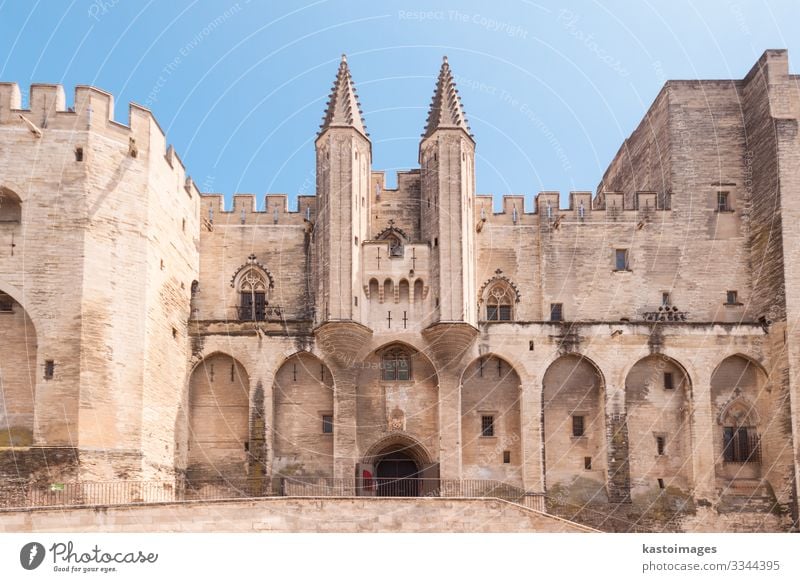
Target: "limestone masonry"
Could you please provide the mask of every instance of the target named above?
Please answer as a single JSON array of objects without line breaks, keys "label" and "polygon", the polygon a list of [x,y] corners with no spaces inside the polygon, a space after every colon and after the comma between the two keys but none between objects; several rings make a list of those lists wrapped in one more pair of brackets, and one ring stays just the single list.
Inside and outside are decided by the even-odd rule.
[{"label": "limestone masonry", "polygon": [[[800,296],[786,292],[800,282],[800,77],[790,74],[786,50],[766,51],[743,80],[668,81],[592,192],[571,192],[565,209],[557,192],[540,192],[530,210],[521,196],[503,196],[502,212],[494,212],[492,196],[475,194],[475,138],[470,132],[449,64],[444,59],[419,146],[419,168],[398,173],[396,189],[386,188],[385,173],[372,169],[372,149],[346,59],[342,58],[316,143],[316,195],[301,195],[293,210],[284,194],[268,194],[262,211],[254,195],[237,194],[228,208],[222,195],[200,193],[149,110],[131,104],[127,126],[113,119],[113,96],[93,87],[78,86],[70,108],[62,86],[34,84],[25,110],[18,85],[0,82],[0,506],[35,505],[34,493],[112,483],[155,482],[172,491],[208,492],[238,484],[269,497],[303,489],[319,494],[411,497],[484,483],[543,496],[547,511],[600,529],[694,531],[786,531],[797,527],[797,486],[800,468]],[[362,507],[354,501],[332,507]]]}]

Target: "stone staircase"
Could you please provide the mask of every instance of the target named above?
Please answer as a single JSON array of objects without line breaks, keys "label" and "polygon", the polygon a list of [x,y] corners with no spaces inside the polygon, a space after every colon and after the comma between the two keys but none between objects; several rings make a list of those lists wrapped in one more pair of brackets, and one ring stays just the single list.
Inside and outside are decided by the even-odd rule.
[{"label": "stone staircase", "polygon": [[716,508],[721,513],[741,513],[745,512],[760,513],[771,513],[780,511],[780,507],[774,494],[765,482],[757,478],[738,478],[729,480],[723,484],[720,493],[720,500]]}]

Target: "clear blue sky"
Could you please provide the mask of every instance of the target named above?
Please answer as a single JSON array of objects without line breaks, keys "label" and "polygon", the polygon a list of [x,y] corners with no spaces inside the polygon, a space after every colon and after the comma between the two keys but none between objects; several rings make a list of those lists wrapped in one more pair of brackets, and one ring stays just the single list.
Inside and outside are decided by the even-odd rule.
[{"label": "clear blue sky", "polygon": [[395,170],[416,167],[418,144],[442,56],[448,55],[477,144],[477,184],[479,193],[524,193],[531,197],[540,190],[593,190],[623,139],[633,130],[667,78],[741,78],[766,48],[789,48],[792,71],[800,70],[800,1],[770,1],[570,2],[408,0],[400,2],[321,0],[314,2],[235,1],[31,0],[0,0],[0,81],[18,81],[25,96],[30,82],[63,83],[71,103],[75,84],[92,84],[115,94],[117,120],[126,121],[128,101],[150,106],[200,188],[230,195],[234,192],[314,193],[314,140],[341,53],[347,53],[373,143],[373,168],[387,170],[392,185]]}]

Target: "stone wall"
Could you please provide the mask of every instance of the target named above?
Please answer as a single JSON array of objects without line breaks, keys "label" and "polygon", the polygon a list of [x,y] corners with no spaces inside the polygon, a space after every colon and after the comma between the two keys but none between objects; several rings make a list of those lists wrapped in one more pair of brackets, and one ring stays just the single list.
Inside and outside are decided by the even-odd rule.
[{"label": "stone wall", "polygon": [[504,532],[510,533],[557,532],[576,533],[591,531],[587,528],[504,501],[494,500],[421,498],[412,503],[396,498],[276,498],[250,501],[224,501],[57,510],[34,510],[22,512],[0,511],[0,532],[150,532],[276,532],[309,533],[337,532],[346,533],[416,532],[479,533]]}]

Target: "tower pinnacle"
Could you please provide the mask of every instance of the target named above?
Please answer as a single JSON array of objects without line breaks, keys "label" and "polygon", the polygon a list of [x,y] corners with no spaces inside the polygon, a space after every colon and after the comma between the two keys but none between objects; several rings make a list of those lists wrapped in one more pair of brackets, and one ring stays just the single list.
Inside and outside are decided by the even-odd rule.
[{"label": "tower pinnacle", "polygon": [[454,79],[446,56],[444,56],[428,116],[423,138],[427,138],[439,129],[462,129],[471,137],[470,129],[456,88]]},{"label": "tower pinnacle", "polygon": [[332,127],[347,127],[355,129],[364,135],[368,136],[352,78],[348,66],[346,57],[343,53],[336,78],[330,94],[325,115],[318,135]]}]

